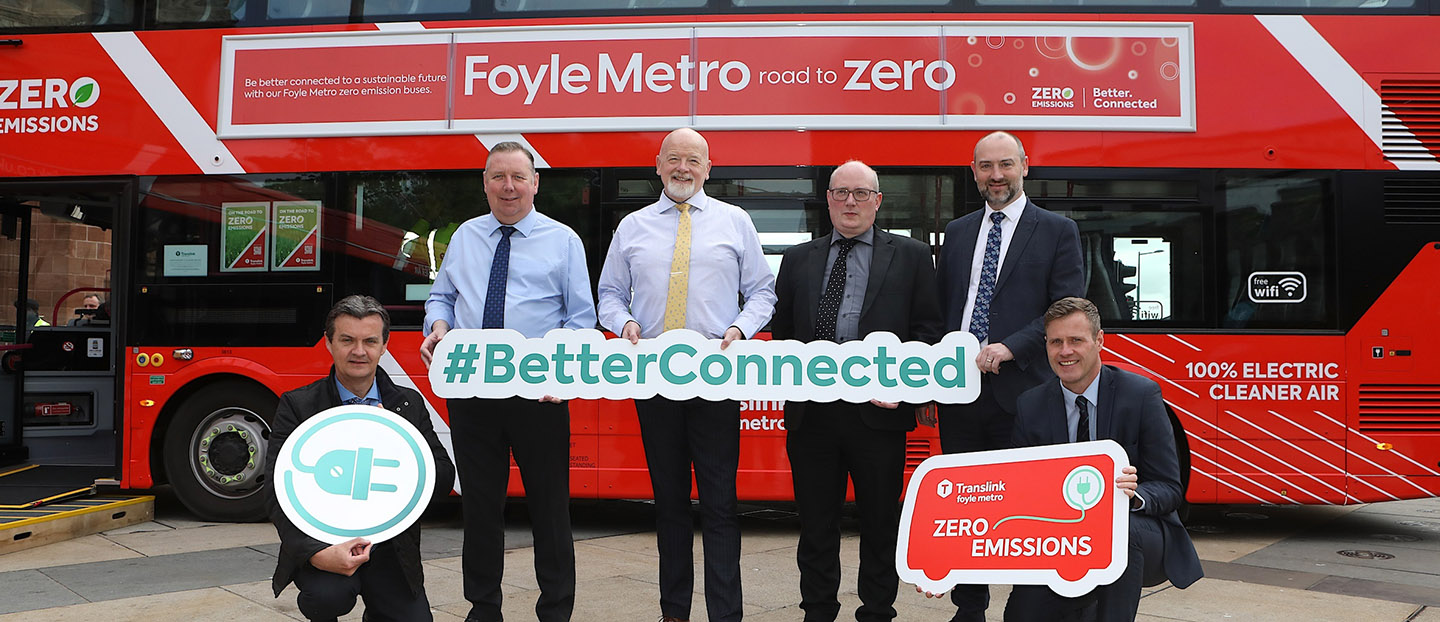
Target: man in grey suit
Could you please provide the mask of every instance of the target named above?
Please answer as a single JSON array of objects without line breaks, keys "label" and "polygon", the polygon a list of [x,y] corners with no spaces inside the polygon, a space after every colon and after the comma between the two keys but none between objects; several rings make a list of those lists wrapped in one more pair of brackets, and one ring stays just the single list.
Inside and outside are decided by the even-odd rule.
[{"label": "man in grey suit", "polygon": [[[848,478],[853,482],[861,525],[860,564],[857,591],[862,602],[854,617],[861,622],[893,620],[898,581],[894,561],[905,456],[906,432],[916,427],[913,405],[872,401],[868,403],[786,401],[787,446],[801,526],[797,562],[800,572],[801,607],[808,622],[834,622],[840,609],[840,522]],[[773,338],[843,343],[876,332],[891,332],[903,341],[936,342],[943,334],[930,248],[921,241],[888,233],[873,226],[882,199],[876,172],[860,161],[849,161],[834,170],[826,193],[833,232],[785,251],[777,280],[777,303],[771,326]]]},{"label": "man in grey suit", "polygon": [[[1123,447],[1132,466],[1125,467],[1115,486],[1130,498],[1128,567],[1117,581],[1078,598],[1063,598],[1044,586],[1015,586],[1006,607],[1006,622],[1044,621],[1083,618],[1105,622],[1134,621],[1142,586],[1156,585],[1168,578],[1177,588],[1187,587],[1204,575],[1196,551],[1176,512],[1184,497],[1172,427],[1157,384],[1148,378],[1100,363],[1104,337],[1097,307],[1084,298],[1064,298],[1051,305],[1044,316],[1049,364],[1058,377],[1019,396],[1012,445],[1022,447],[1112,438]],[[1093,607],[1097,616],[1087,615]]]},{"label": "man in grey suit", "polygon": [[[975,360],[983,375],[978,399],[970,404],[941,405],[939,418],[941,447],[947,453],[1009,448],[1017,396],[1054,376],[1045,360],[1042,315],[1053,301],[1069,296],[1083,296],[1084,284],[1078,232],[1075,222],[1045,210],[1028,200],[1023,190],[1023,179],[1028,173],[1028,161],[1021,141],[1007,132],[993,132],[976,143],[971,168],[987,207],[964,216],[948,224],[937,268],[946,331],[965,330],[974,334],[982,347]],[[989,600],[988,585],[961,585],[952,590],[951,597],[957,608],[954,622],[982,622]]]}]

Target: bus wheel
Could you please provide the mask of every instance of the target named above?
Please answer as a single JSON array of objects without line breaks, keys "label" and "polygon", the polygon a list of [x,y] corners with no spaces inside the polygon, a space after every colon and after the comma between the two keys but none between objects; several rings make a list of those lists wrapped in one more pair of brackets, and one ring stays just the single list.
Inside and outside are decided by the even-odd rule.
[{"label": "bus wheel", "polygon": [[226,381],[208,386],[190,396],[180,407],[166,432],[164,442],[164,465],[169,481],[184,505],[203,520],[224,521],[258,521],[267,518],[268,494],[264,479],[266,450],[270,429],[267,419],[273,416],[278,399],[261,386],[246,382]]}]

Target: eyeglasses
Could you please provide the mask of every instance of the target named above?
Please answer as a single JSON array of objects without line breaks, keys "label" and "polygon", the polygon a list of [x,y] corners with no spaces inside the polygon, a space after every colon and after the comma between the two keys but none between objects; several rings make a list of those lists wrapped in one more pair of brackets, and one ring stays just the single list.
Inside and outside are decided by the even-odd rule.
[{"label": "eyeglasses", "polygon": [[844,201],[849,197],[853,196],[857,202],[863,202],[868,200],[874,195],[880,194],[879,191],[861,188],[854,189],[842,188],[831,188],[828,191],[830,197],[837,201]]}]

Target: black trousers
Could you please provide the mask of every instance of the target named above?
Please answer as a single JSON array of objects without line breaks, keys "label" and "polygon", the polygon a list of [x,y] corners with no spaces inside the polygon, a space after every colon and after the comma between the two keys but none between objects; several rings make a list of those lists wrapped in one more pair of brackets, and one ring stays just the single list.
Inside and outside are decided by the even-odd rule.
[{"label": "black trousers", "polygon": [[511,453],[520,471],[532,524],[536,580],[542,593],[534,608],[540,622],[562,622],[570,620],[575,603],[575,560],[569,510],[569,413],[567,404],[542,403],[525,398],[448,400],[456,468],[459,475],[465,535],[462,560],[464,595],[472,606],[467,621],[496,622],[503,620],[501,583],[504,567],[504,521]]},{"label": "black trousers", "polygon": [[[947,454],[1010,448],[1011,436],[1014,422],[1013,403],[1009,412],[998,403],[988,374],[982,374],[981,390],[977,399],[969,404],[939,405],[939,433],[942,451]],[[989,585],[961,584],[951,590],[951,601],[957,608],[954,622],[982,622],[990,600]]]},{"label": "black trousers", "polygon": [[796,560],[800,571],[801,606],[807,622],[834,622],[839,612],[838,590],[841,582],[840,547],[840,526],[848,479],[854,483],[856,506],[861,522],[860,561],[857,591],[862,603],[855,613],[855,619],[862,622],[892,620],[897,614],[893,606],[898,588],[895,559],[905,454],[905,431],[875,430],[861,420],[862,405],[839,402],[807,405],[807,415],[801,428],[788,431],[787,446],[801,528]]},{"label": "black trousers", "polygon": [[1158,519],[1151,516],[1132,512],[1129,516],[1129,539],[1128,564],[1123,574],[1112,584],[1098,587],[1089,594],[1075,598],[1062,597],[1045,586],[1015,586],[1007,603],[1004,618],[1005,622],[1047,622],[1053,620],[1084,622],[1131,622],[1136,618],[1141,589],[1145,584],[1154,585],[1164,581],[1163,559],[1164,551],[1163,529]]},{"label": "black trousers", "polygon": [[739,403],[734,401],[712,402],[698,399],[675,401],[659,397],[635,401],[655,500],[661,610],[664,616],[689,620],[694,586],[693,551],[693,523],[690,506],[692,465],[700,503],[704,565],[704,584],[708,618],[713,622],[735,622],[743,618],[740,567],[740,531],[736,511],[736,478],[739,454]]},{"label": "black trousers", "polygon": [[387,622],[429,621],[433,619],[425,592],[413,594],[392,546],[380,542],[372,548],[371,559],[350,576],[323,571],[304,563],[294,576],[294,582],[298,589],[297,604],[302,614],[312,621],[332,621],[349,613],[356,605],[357,597],[363,598],[365,605],[364,619],[368,621]]}]

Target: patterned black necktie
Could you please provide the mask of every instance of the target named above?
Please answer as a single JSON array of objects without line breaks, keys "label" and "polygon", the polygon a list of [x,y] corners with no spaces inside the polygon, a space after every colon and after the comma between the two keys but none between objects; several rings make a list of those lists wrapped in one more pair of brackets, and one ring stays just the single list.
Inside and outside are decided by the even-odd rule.
[{"label": "patterned black necktie", "polygon": [[824,291],[820,301],[816,324],[815,339],[835,341],[838,310],[844,291],[844,286],[847,275],[847,256],[858,240],[843,238],[837,242],[839,248]]},{"label": "patterned black necktie", "polygon": [[1088,402],[1084,396],[1077,396],[1075,402],[1079,412],[1076,434],[1076,442],[1085,442],[1091,440],[1089,426],[1089,415]]}]

